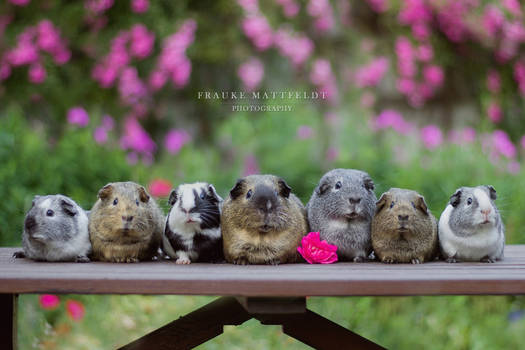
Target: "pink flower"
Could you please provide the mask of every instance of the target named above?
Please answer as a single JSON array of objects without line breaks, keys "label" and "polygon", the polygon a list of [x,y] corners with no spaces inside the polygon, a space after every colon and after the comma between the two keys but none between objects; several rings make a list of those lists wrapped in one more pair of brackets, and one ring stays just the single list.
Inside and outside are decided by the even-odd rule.
[{"label": "pink flower", "polygon": [[47,73],[45,69],[40,63],[36,63],[31,65],[28,72],[29,81],[34,84],[39,84],[45,81],[47,74]]},{"label": "pink flower", "polygon": [[520,163],[514,160],[513,160],[509,162],[507,166],[507,169],[509,173],[515,175],[519,173],[521,169],[521,167]]},{"label": "pink flower", "polygon": [[6,80],[11,74],[11,66],[6,62],[1,62],[0,60],[0,81],[2,80]]},{"label": "pink flower", "polygon": [[107,142],[108,135],[107,134],[107,130],[103,127],[97,127],[94,131],[93,139],[99,144],[103,144]]},{"label": "pink flower", "polygon": [[160,70],[156,70],[152,72],[151,73],[148,80],[148,84],[153,91],[156,91],[162,88],[165,84],[167,80],[166,74]]},{"label": "pink flower", "polygon": [[164,144],[167,151],[171,154],[177,154],[183,146],[191,140],[191,137],[187,131],[183,129],[172,129],[166,135]]},{"label": "pink flower", "polygon": [[322,264],[328,264],[336,262],[338,259],[336,252],[338,248],[336,245],[328,244],[325,240],[321,241],[319,232],[311,232],[302,238],[301,245],[296,249],[306,261],[311,264],[319,263]]},{"label": "pink flower", "polygon": [[439,66],[435,65],[428,65],[423,68],[423,74],[425,81],[433,87],[437,87],[441,85],[442,85],[444,77],[443,69]]},{"label": "pink flower", "polygon": [[257,50],[263,51],[269,48],[273,43],[273,34],[272,29],[269,24],[267,20],[263,15],[259,14],[252,14],[245,18],[242,23],[242,28],[244,33],[253,43]]},{"label": "pink flower", "polygon": [[156,197],[166,197],[170,195],[171,190],[173,186],[168,180],[162,179],[155,179],[149,183],[148,190],[150,194]]},{"label": "pink flower", "polygon": [[39,58],[37,47],[31,42],[27,41],[19,41],[16,47],[7,52],[7,57],[8,61],[14,66],[18,66],[25,65],[37,62]]},{"label": "pink flower", "polygon": [[521,17],[522,14],[521,9],[521,5],[519,1],[517,0],[503,0],[503,4],[506,9],[513,15],[516,17]]},{"label": "pink flower", "polygon": [[495,130],[492,135],[492,139],[494,151],[510,159],[515,157],[517,152],[516,148],[508,136],[504,131],[500,130]]},{"label": "pink flower", "polygon": [[149,0],[132,0],[131,3],[131,7],[133,12],[138,13],[144,13],[148,10],[149,6]]},{"label": "pink flower", "polygon": [[113,6],[114,0],[86,0],[85,3],[85,8],[89,11],[96,15],[100,15]]},{"label": "pink flower", "polygon": [[59,298],[57,295],[45,294],[41,294],[43,295],[39,295],[39,300],[40,306],[44,309],[53,309],[57,308],[60,302]]},{"label": "pink flower", "polygon": [[384,12],[389,9],[387,8],[389,7],[388,0],[367,0],[367,2],[371,9],[375,12],[380,13]]},{"label": "pink flower", "polygon": [[287,29],[279,29],[274,36],[274,42],[281,55],[290,59],[291,63],[296,67],[302,65],[309,57],[313,51],[314,47],[313,42],[306,35],[294,33]]},{"label": "pink flower", "polygon": [[421,130],[421,136],[423,143],[427,149],[433,150],[434,149],[441,145],[443,141],[443,138],[441,130],[435,125],[430,125],[423,127]]},{"label": "pink flower", "polygon": [[251,13],[255,13],[259,12],[258,1],[259,0],[237,0],[237,2],[242,8],[245,12]]},{"label": "pink flower", "polygon": [[376,86],[381,80],[384,76],[388,68],[389,63],[386,57],[381,56],[375,59],[367,65],[362,67],[357,70],[355,78],[357,86],[362,87],[372,86]]},{"label": "pink flower", "polygon": [[284,15],[288,18],[290,18],[294,17],[298,14],[300,9],[299,4],[294,0],[276,0],[276,2],[282,6]]},{"label": "pink flower", "polygon": [[102,121],[101,125],[105,130],[109,131],[113,129],[115,124],[114,121],[114,119],[109,115],[104,115],[102,119]]},{"label": "pink flower", "polygon": [[178,66],[174,67],[171,77],[173,84],[177,87],[182,88],[188,83],[191,72],[191,70],[192,66],[190,61],[186,58],[184,58],[180,63]]},{"label": "pink flower", "polygon": [[429,44],[423,44],[418,47],[417,52],[417,57],[420,61],[424,62],[428,62],[433,59],[434,54],[432,46]]},{"label": "pink flower", "polygon": [[143,59],[147,57],[151,54],[155,40],[155,36],[152,32],[148,32],[147,28],[143,24],[138,24],[133,26],[130,30],[131,41],[130,50],[131,55],[139,59]]},{"label": "pink flower", "polygon": [[260,171],[257,160],[254,154],[248,154],[244,159],[244,164],[242,176],[246,176],[260,173]]},{"label": "pink flower", "polygon": [[397,80],[396,85],[398,91],[405,95],[409,95],[413,93],[416,87],[416,84],[412,78],[402,78]]},{"label": "pink flower", "polygon": [[240,79],[241,79],[246,90],[251,91],[255,90],[259,85],[264,75],[264,67],[261,61],[256,58],[252,58],[241,65],[238,70],[238,75]]},{"label": "pink flower", "polygon": [[82,320],[85,314],[85,310],[84,306],[81,302],[73,300],[67,300],[66,303],[66,308],[68,315],[71,319],[75,321],[79,321]]},{"label": "pink flower", "polygon": [[156,150],[156,146],[155,142],[151,139],[150,135],[144,130],[136,118],[132,117],[127,117],[124,123],[124,130],[123,135],[120,141],[122,149],[129,149],[142,154],[152,154]]},{"label": "pink flower", "polygon": [[495,70],[490,70],[487,75],[487,82],[486,82],[488,90],[493,93],[497,93],[500,91],[501,83],[500,74]]},{"label": "pink flower", "polygon": [[374,129],[383,129],[391,127],[393,129],[397,132],[401,134],[405,135],[413,130],[413,126],[409,123],[405,121],[401,113],[395,110],[386,109],[381,112],[375,119],[374,124]]},{"label": "pink flower", "polygon": [[89,116],[85,109],[77,106],[70,109],[67,113],[67,119],[70,124],[77,125],[81,127],[84,127],[88,125],[89,121]]},{"label": "pink flower", "polygon": [[318,59],[314,61],[310,75],[310,79],[314,85],[323,85],[335,79],[332,73],[330,62],[326,59]]},{"label": "pink flower", "polygon": [[310,0],[307,6],[307,11],[309,15],[315,18],[314,27],[320,32],[325,32],[330,30],[334,27],[335,23],[333,12],[330,2],[327,0]]},{"label": "pink flower", "polygon": [[501,28],[504,22],[504,16],[501,10],[497,6],[490,4],[485,7],[484,13],[482,17],[482,24],[485,30],[490,37],[494,37]]},{"label": "pink flower", "polygon": [[489,118],[493,123],[497,123],[501,121],[503,114],[500,106],[498,102],[492,101],[489,105],[487,109],[487,114]]},{"label": "pink flower", "polygon": [[147,89],[144,83],[139,79],[137,69],[134,67],[127,67],[121,72],[118,88],[121,97],[124,102],[129,105],[135,105],[143,98],[147,95]]},{"label": "pink flower", "polygon": [[15,5],[20,6],[25,6],[29,4],[30,0],[10,0],[8,1]]},{"label": "pink flower", "polygon": [[297,132],[297,138],[303,140],[310,139],[313,135],[313,129],[309,126],[306,125],[302,125],[298,127]]}]

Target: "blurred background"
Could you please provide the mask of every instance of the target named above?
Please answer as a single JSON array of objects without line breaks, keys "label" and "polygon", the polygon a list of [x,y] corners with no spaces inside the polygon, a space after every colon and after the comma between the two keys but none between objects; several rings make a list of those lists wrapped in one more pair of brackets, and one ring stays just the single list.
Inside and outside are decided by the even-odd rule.
[{"label": "blurred background", "polygon": [[[0,2],[0,199],[0,245],[20,246],[23,218],[35,194],[65,193],[87,209],[93,205],[99,188],[111,181],[133,180],[146,186],[166,211],[168,191],[182,182],[209,181],[225,197],[237,178],[252,173],[273,173],[284,177],[305,204],[323,173],[337,167],[364,169],[375,179],[377,196],[391,187],[405,187],[421,192],[438,218],[456,187],[491,183],[499,193],[497,202],[507,229],[507,244],[525,243],[525,182],[523,163],[525,152],[525,6],[518,0],[287,0],[189,1],[107,0],[61,1],[8,0]],[[372,298],[310,298],[308,307],[388,348],[463,349],[519,349],[523,344],[525,305],[524,297],[450,297]],[[19,340],[22,349],[105,349],[118,347],[212,300],[208,297],[83,296],[69,295],[24,295],[20,297]],[[251,321],[239,328],[226,328],[226,333],[200,348],[205,349],[305,348],[273,327]],[[310,99],[294,98],[238,101],[197,97],[203,92],[259,91],[318,92],[326,98]],[[287,107],[292,111],[278,112],[235,111],[233,105]]]}]

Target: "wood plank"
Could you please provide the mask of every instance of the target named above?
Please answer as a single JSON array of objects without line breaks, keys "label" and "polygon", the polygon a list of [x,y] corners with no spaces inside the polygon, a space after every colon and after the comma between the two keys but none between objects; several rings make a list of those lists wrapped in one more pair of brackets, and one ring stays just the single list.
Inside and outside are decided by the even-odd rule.
[{"label": "wood plank", "polygon": [[12,258],[15,248],[0,248],[0,293],[25,293],[142,294],[214,295],[276,297],[301,296],[337,296],[368,295],[373,296],[467,294],[525,294],[525,245],[511,245],[506,247],[506,260],[492,264],[480,263],[466,263],[450,264],[443,262],[434,262],[418,265],[405,264],[387,265],[376,262],[360,263],[340,263],[329,265],[289,264],[278,266],[239,266],[228,264],[204,264],[176,265],[171,261],[145,262],[134,264],[116,264],[96,262],[86,264],[68,263],[44,263]]}]

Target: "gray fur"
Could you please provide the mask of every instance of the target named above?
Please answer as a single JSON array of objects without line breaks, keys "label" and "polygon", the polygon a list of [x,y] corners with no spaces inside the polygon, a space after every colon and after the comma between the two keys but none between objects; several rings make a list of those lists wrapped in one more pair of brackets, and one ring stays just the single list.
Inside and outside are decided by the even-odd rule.
[{"label": "gray fur", "polygon": [[23,248],[23,254],[17,252],[15,256],[25,256],[33,260],[50,261],[72,261],[85,262],[89,261],[88,255],[92,252],[88,232],[88,217],[85,211],[72,199],[63,195],[58,194],[45,196],[35,196],[31,208],[25,218],[22,238]]},{"label": "gray fur", "polygon": [[[461,187],[453,194],[439,221],[439,235],[441,251],[444,258],[451,262],[460,261],[478,261],[491,262],[503,259],[505,241],[504,226],[499,212],[494,202],[496,198],[496,192],[492,186],[478,186],[476,187]],[[480,189],[487,196],[478,197]],[[483,214],[482,210],[490,209],[489,214]]]},{"label": "gray fur", "polygon": [[[334,169],[325,174],[321,179],[318,185],[314,190],[306,209],[311,230],[320,233],[320,238],[338,246],[337,254],[340,260],[364,261],[371,252],[371,223],[375,210],[376,196],[374,192],[374,185],[370,175],[363,171],[351,169]],[[340,182],[341,187],[337,190],[336,186]]]}]

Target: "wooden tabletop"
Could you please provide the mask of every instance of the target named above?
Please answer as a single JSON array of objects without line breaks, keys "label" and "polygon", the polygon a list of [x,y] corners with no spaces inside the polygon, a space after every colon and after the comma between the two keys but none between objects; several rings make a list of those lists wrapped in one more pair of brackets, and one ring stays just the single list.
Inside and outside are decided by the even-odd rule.
[{"label": "wooden tabletop", "polygon": [[227,264],[203,264],[177,265],[171,261],[145,262],[130,264],[102,263],[45,263],[11,257],[16,248],[0,248],[0,293],[151,294],[262,296],[268,297],[287,296],[365,296],[472,294],[525,294],[525,245],[511,245],[506,247],[505,260],[493,264],[481,263],[464,263],[450,264],[443,262],[435,262],[418,265],[405,264],[389,265],[376,262],[360,263],[338,263],[330,265],[290,264],[276,266],[239,266]]}]

